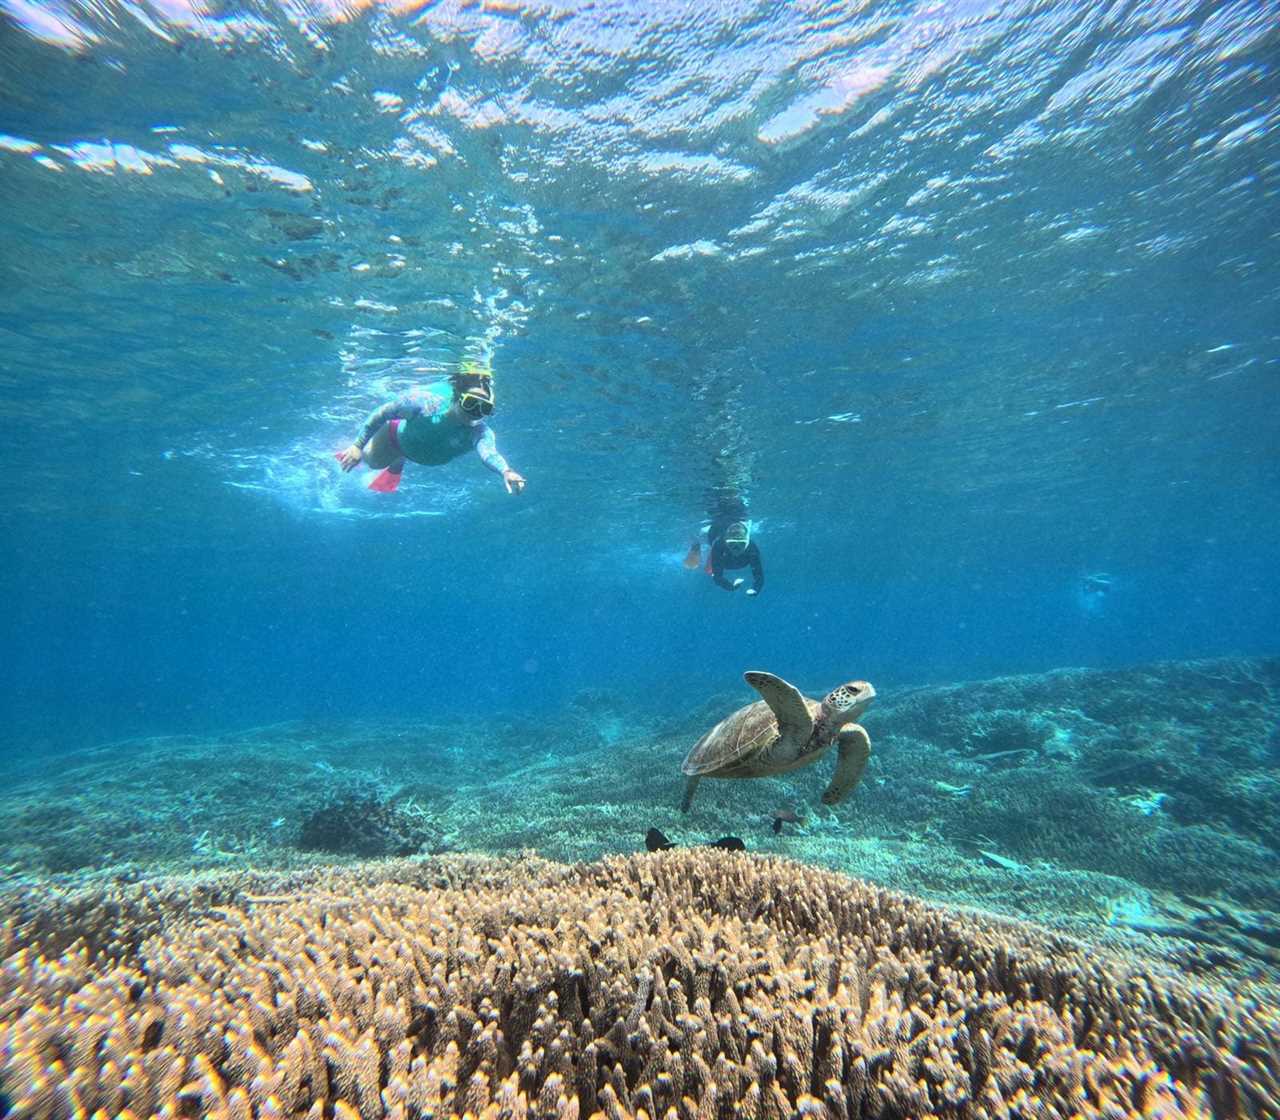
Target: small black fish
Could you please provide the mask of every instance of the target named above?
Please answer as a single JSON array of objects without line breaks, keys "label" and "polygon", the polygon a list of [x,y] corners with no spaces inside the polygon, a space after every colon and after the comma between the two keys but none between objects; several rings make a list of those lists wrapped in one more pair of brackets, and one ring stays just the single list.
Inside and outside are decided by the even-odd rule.
[{"label": "small black fish", "polygon": [[801,818],[793,806],[785,805],[772,811],[772,830],[774,834],[781,834],[783,823],[801,823]]},{"label": "small black fish", "polygon": [[645,842],[647,850],[650,852],[672,849],[674,845],[659,829],[652,827],[646,832]]},{"label": "small black fish", "polygon": [[745,845],[742,839],[734,836],[726,836],[709,843],[708,846],[734,851],[745,851]]}]

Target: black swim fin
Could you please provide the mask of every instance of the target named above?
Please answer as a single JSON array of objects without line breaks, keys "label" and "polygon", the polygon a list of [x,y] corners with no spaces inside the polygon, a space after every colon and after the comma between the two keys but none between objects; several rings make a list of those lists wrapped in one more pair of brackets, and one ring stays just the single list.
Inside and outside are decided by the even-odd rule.
[{"label": "black swim fin", "polygon": [[646,834],[645,841],[646,849],[650,852],[672,849],[674,845],[659,829],[651,827]]}]

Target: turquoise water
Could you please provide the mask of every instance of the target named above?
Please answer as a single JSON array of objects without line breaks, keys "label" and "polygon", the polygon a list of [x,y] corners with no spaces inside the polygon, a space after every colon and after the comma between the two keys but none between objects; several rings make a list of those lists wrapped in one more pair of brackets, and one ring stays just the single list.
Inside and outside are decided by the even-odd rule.
[{"label": "turquoise water", "polygon": [[[5,3],[0,38],[2,404],[8,440],[0,517],[9,546],[0,625],[8,750],[89,745],[128,735],[229,729],[289,717],[449,716],[552,710],[585,688],[609,686],[648,708],[685,712],[764,666],[818,693],[856,675],[888,686],[1167,658],[1273,653],[1280,614],[1277,434],[1277,10],[1274,4],[464,4],[406,6]],[[479,353],[497,369],[499,446],[530,485],[514,498],[472,457],[409,472],[396,495],[371,493],[332,461],[373,407]],[[754,602],[680,565],[715,489],[747,496],[769,583]]]},{"label": "turquoise water", "polygon": [[[1276,2],[829,2],[0,0],[0,541],[0,1116],[444,1117],[1280,1116],[1280,407],[1280,5]],[[685,752],[754,694],[742,671],[771,670],[816,699],[845,681],[872,681],[869,762],[849,798],[824,805],[836,751],[785,776],[705,780],[683,813]],[[497,446],[529,485],[515,496],[470,451],[380,494],[334,461],[373,409],[470,361],[493,362]],[[766,576],[760,595],[718,588],[689,544],[729,504],[749,520]]]}]

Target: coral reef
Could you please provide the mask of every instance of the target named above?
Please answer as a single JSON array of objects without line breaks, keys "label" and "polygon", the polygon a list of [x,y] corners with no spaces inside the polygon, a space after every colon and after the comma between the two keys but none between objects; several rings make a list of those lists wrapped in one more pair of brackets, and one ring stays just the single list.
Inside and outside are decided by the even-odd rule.
[{"label": "coral reef", "polygon": [[368,857],[412,855],[431,846],[438,850],[438,836],[424,820],[425,815],[412,804],[381,798],[372,793],[348,793],[316,808],[303,819],[297,844],[301,850]]},{"label": "coral reef", "polygon": [[[1264,960],[1280,967],[1280,928],[1272,914],[1255,912],[1212,899],[1184,897],[1166,902],[1160,914],[1148,913],[1139,908],[1123,916],[1124,925],[1192,942],[1205,943],[1226,952]],[[1123,917],[1116,913],[1115,918],[1119,920]]]},{"label": "coral reef", "polygon": [[579,867],[522,860],[436,859],[273,876],[258,872],[0,895],[6,968],[0,974],[0,1077],[17,1116],[33,1120],[91,1114],[367,1120],[452,1115],[492,1120],[650,1117],[683,1120],[1073,1116],[1280,1117],[1280,1024],[1273,991],[1244,989],[1233,996],[1016,924],[962,916],[793,862],[704,850],[618,858]]},{"label": "coral reef", "polygon": [[[1263,975],[1277,967],[1265,938],[1238,936],[1226,920],[1186,921],[1184,911],[1207,898],[1226,912],[1251,912],[1250,929],[1280,924],[1280,764],[1275,727],[1280,724],[1280,661],[1228,659],[1104,671],[1066,670],[952,686],[884,689],[865,719],[875,747],[865,778],[851,799],[832,810],[819,802],[832,762],[779,778],[705,784],[690,816],[679,815],[680,761],[699,734],[751,696],[690,697],[695,710],[663,715],[595,690],[560,712],[495,723],[432,714],[432,722],[287,723],[215,737],[147,739],[60,756],[56,767],[14,757],[0,760],[0,868],[36,891],[50,874],[76,880],[106,871],[246,867],[297,868],[368,853],[475,851],[495,854],[531,848],[552,859],[585,860],[639,849],[651,825],[683,845],[738,834],[751,850],[784,854],[936,900],[976,906],[1167,956],[1187,968]],[[346,804],[345,829],[308,852],[318,809]],[[387,826],[363,840],[359,804],[371,800]],[[775,808],[793,805],[804,820],[773,832]]]},{"label": "coral reef", "polygon": [[[299,863],[302,826],[327,806],[371,800],[417,813],[424,803],[438,805],[476,777],[471,738],[465,728],[381,721],[376,725],[336,722],[321,724],[291,722],[204,738],[178,736],[126,741],[60,756],[56,768],[17,758],[0,758],[0,766],[12,766],[14,775],[0,794],[0,861],[21,870],[67,873],[118,865],[188,867]],[[486,761],[486,771],[498,779],[517,767],[519,761]]]},{"label": "coral reef", "polygon": [[1060,769],[1085,789],[1107,789],[1138,797],[1160,793],[1159,809],[1173,820],[1227,828],[1243,839],[1277,849],[1280,836],[1272,807],[1280,785],[1280,760],[1275,729],[1280,722],[1280,659],[1264,658],[1177,662],[1123,670],[1059,670],[963,685],[911,689],[887,698],[877,707],[895,741],[927,743],[973,771],[990,773],[1010,765]]}]

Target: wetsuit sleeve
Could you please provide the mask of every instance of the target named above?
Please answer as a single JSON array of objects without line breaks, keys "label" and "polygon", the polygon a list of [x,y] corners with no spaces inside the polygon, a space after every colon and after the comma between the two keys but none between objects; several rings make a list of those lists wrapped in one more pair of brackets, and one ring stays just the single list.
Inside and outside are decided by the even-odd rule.
[{"label": "wetsuit sleeve", "polygon": [[753,577],[753,587],[757,595],[764,587],[764,572],[761,554],[757,546],[753,542],[750,546],[749,559]]},{"label": "wetsuit sleeve", "polygon": [[711,551],[711,568],[713,581],[719,586],[727,590],[733,590],[733,583],[724,577],[724,546],[718,539],[713,545]]},{"label": "wetsuit sleeve", "polygon": [[384,424],[393,419],[406,419],[427,411],[427,401],[420,397],[406,394],[386,403],[369,415],[356,438],[354,445],[362,449]]},{"label": "wetsuit sleeve", "polygon": [[490,470],[502,475],[510,466],[497,448],[495,434],[486,424],[480,423],[474,428],[473,445],[482,461]]}]

